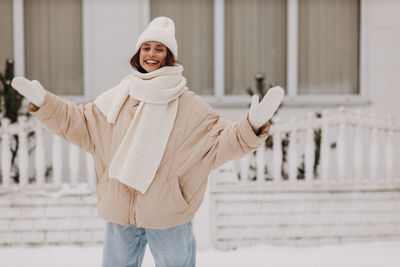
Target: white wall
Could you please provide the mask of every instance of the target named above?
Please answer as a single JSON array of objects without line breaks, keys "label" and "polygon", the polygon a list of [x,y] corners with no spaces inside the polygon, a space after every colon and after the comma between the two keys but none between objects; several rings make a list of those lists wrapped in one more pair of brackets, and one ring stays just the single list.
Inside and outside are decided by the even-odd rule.
[{"label": "white wall", "polygon": [[372,103],[370,108],[381,112],[393,113],[398,116],[400,115],[400,108],[398,104],[400,101],[400,19],[400,1],[396,0],[367,0],[365,3],[365,13],[363,17],[366,28],[365,37],[365,55],[366,59],[365,63],[366,73],[365,85],[369,93],[369,97]]},{"label": "white wall", "polygon": [[137,39],[145,26],[146,1],[138,0],[115,0],[111,1],[105,0],[85,0],[83,13],[84,23],[84,64],[85,88],[88,92],[89,100],[94,98],[102,92],[116,85],[125,75],[129,74],[130,68],[129,61],[133,54]]},{"label": "white wall", "polygon": [[260,244],[299,246],[317,246],[340,243],[373,242],[387,240],[399,240],[400,236],[399,229],[400,224],[399,207],[396,203],[400,200],[396,192],[383,191],[379,192],[303,192],[264,192],[256,193],[243,190],[239,193],[232,193],[232,187],[224,192],[220,189],[218,193],[213,192],[211,200],[213,207],[210,215],[213,219],[212,230],[212,243],[215,248],[224,250]]},{"label": "white wall", "polygon": [[66,196],[59,198],[54,198],[47,196],[30,196],[24,193],[12,193],[0,196],[0,247],[9,246],[39,246],[46,245],[50,246],[55,245],[102,245],[104,236],[105,221],[99,218],[96,206],[97,199],[94,195],[78,196]]}]

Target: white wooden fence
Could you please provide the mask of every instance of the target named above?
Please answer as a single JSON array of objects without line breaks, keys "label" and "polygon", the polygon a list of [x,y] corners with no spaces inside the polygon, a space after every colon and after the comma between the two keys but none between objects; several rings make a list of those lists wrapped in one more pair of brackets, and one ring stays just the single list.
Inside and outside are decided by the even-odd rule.
[{"label": "white wooden fence", "polygon": [[[258,243],[299,244],[311,244],[315,245],[350,240],[378,240],[388,238],[400,239],[400,195],[400,166],[396,163],[400,157],[400,123],[389,116],[367,115],[357,111],[348,111],[342,109],[322,112],[322,118],[316,118],[314,112],[304,119],[294,117],[287,121],[275,118],[271,133],[273,144],[270,148],[260,147],[257,152],[234,162],[229,162],[212,173],[209,190],[204,203],[196,216],[195,223],[199,247],[206,248],[210,242],[218,248],[225,249]],[[10,244],[21,244],[26,241],[35,244],[53,244],[81,242],[101,242],[102,225],[88,224],[84,220],[96,220],[94,189],[95,180],[93,164],[91,156],[45,130],[35,119],[21,117],[17,123],[10,125],[7,120],[2,120],[0,129],[1,171],[0,196],[0,210],[0,236]],[[83,229],[90,230],[91,225],[95,225],[86,241],[79,234]],[[18,137],[18,152],[13,165],[11,149],[15,148]],[[60,232],[52,235],[49,225]],[[47,196],[66,196],[58,200]],[[317,154],[315,137],[320,144]],[[73,224],[69,221],[72,215],[76,217]],[[15,193],[25,193],[22,199]],[[33,200],[26,195],[37,196]],[[59,213],[53,215],[56,206]],[[32,236],[29,240],[25,240],[26,236]],[[315,160],[319,155],[317,165]]]},{"label": "white wooden fence", "polygon": [[[322,118],[316,118],[314,114],[308,114],[305,119],[293,117],[288,121],[282,122],[279,118],[275,118],[275,123],[271,130],[273,144],[271,148],[261,147],[256,152],[235,162],[229,162],[213,173],[210,179],[209,211],[203,212],[210,215],[211,241],[216,248],[225,249],[262,243],[300,245],[316,245],[354,241],[370,241],[388,239],[400,240],[400,165],[395,163],[400,159],[400,123],[389,116],[383,117],[376,114],[367,115],[357,111],[349,111],[342,109],[322,112]],[[318,154],[316,148],[316,142],[320,142]],[[319,156],[318,164],[315,164],[315,156]]]},{"label": "white wooden fence", "polygon": [[[50,133],[36,119],[20,116],[17,123],[10,124],[8,119],[3,119],[1,122],[0,134],[1,138],[1,176],[0,193],[21,191],[40,192],[57,192],[63,194],[87,194],[93,191],[95,183],[94,167],[92,156],[87,153],[82,151],[76,146],[72,144],[62,145],[66,142],[59,137]],[[16,146],[18,146],[17,152],[13,165],[12,162],[12,148],[14,151]],[[51,152],[46,154],[46,151],[50,146]],[[64,173],[69,173],[69,177],[65,177]],[[45,173],[50,170],[51,175]],[[85,165],[81,164],[84,159]],[[68,158],[62,158],[67,155]]]},{"label": "white wooden fence", "polygon": [[[240,175],[231,177],[233,182],[238,176],[237,184],[262,184],[291,186],[294,190],[303,184],[330,185],[335,184],[339,185],[351,183],[361,187],[382,185],[400,181],[400,166],[394,162],[400,158],[400,123],[389,116],[382,118],[374,114],[367,116],[361,116],[361,111],[347,112],[342,108],[338,110],[322,112],[322,118],[316,118],[311,112],[305,120],[293,117],[289,121],[283,122],[278,118],[273,119],[275,123],[271,129],[273,144],[272,150],[262,146],[257,150],[256,156],[252,154],[238,161],[230,163],[230,167]],[[1,190],[16,190],[42,188],[59,188],[63,184],[68,184],[73,187],[78,186],[83,159],[86,165],[84,179],[81,183],[86,183],[93,189],[95,179],[92,158],[88,153],[82,154],[76,146],[71,144],[67,145],[68,153],[63,152],[62,139],[52,134],[49,139],[44,137],[43,126],[34,119],[20,117],[18,123],[10,125],[7,119],[2,120],[0,129],[1,143],[1,172],[2,182],[0,186]],[[11,147],[15,146],[15,136],[18,136],[19,145],[15,164],[19,173],[19,183],[14,182],[11,161],[12,156]],[[46,171],[46,158],[45,145],[51,141],[51,177],[45,177]],[[321,131],[319,162],[315,165],[315,133],[317,129]],[[304,174],[300,178],[298,170],[304,157]],[[286,150],[282,148],[282,141],[285,137],[288,142]],[[63,177],[63,169],[69,170],[69,177]],[[28,136],[34,133],[30,143]],[[283,160],[283,153],[286,153],[286,161]],[[68,155],[68,159],[64,159],[63,155]],[[33,167],[34,173],[30,176]],[[333,143],[335,148],[330,147]]]},{"label": "white wooden fence", "polygon": [[[99,218],[96,206],[97,200],[94,191],[95,180],[92,156],[48,131],[35,118],[20,117],[18,123],[9,124],[8,120],[2,120],[0,129],[1,147],[0,220],[0,246],[19,246],[68,245],[99,245],[103,242],[105,222]],[[13,153],[18,143],[18,149],[13,163],[12,164]]]},{"label": "white wooden fence", "polygon": [[[257,151],[235,162],[230,162],[223,167],[224,170],[231,169],[238,174],[231,177],[229,182],[234,182],[238,185],[253,184],[261,185],[266,183],[273,188],[281,188],[282,185],[295,190],[299,186],[312,184],[321,186],[327,185],[331,188],[332,184],[341,185],[353,184],[362,188],[370,186],[381,186],[400,182],[400,166],[394,162],[400,158],[400,122],[389,116],[382,118],[374,114],[362,116],[360,111],[347,111],[343,108],[336,110],[322,112],[322,118],[317,118],[314,113],[309,113],[305,120],[294,116],[288,122],[283,122],[278,118],[274,118],[274,124],[271,128],[271,134],[273,142],[272,148],[260,147]],[[316,133],[319,129],[320,138],[319,153],[319,162],[315,165],[316,147]],[[299,168],[303,169],[305,175],[300,175]],[[286,144],[286,149],[281,148],[284,140]],[[286,152],[285,161],[282,154]]]}]

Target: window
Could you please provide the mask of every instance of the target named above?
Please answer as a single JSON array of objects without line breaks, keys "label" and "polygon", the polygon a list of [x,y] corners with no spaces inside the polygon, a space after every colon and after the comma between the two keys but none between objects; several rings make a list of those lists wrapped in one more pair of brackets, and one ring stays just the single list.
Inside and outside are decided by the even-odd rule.
[{"label": "window", "polygon": [[360,101],[365,94],[360,86],[360,5],[361,0],[212,0],[205,1],[182,0],[151,0],[151,18],[162,15],[173,17],[176,23],[179,48],[181,58],[190,89],[194,89],[212,103],[217,104],[240,105],[248,103],[248,98],[244,97],[246,88],[254,86],[256,73],[265,74],[265,86],[279,84],[287,90],[288,102],[301,103],[306,99],[320,103],[325,100],[329,103],[343,103],[343,101]]},{"label": "window", "polygon": [[356,94],[359,92],[358,87],[358,64],[359,60],[358,56],[359,38],[358,30],[359,12],[358,1],[340,0],[327,0],[323,1],[315,0],[301,0],[299,3],[299,31],[298,94]]},{"label": "window", "polygon": [[13,19],[12,15],[13,13],[12,4],[12,0],[0,0],[0,37],[1,35],[0,42],[0,69],[2,73],[4,71],[6,59],[13,59],[13,34],[12,29],[13,31],[12,25]]},{"label": "window", "polygon": [[24,2],[24,21],[25,55],[26,78],[39,80],[46,89],[56,94],[63,95],[83,95],[83,74],[82,51],[82,4],[81,0],[30,0]]},{"label": "window", "polygon": [[188,87],[192,90],[200,94],[213,94],[213,75],[214,71],[213,64],[213,0],[207,0],[195,1],[189,0],[151,0],[151,19],[160,16],[167,16],[174,20],[175,24],[176,37],[178,44],[178,59],[184,67],[183,73],[187,80]]},{"label": "window", "polygon": [[254,86],[254,78],[257,73],[261,73],[265,75],[265,85],[278,84],[285,88],[286,82],[286,1],[277,1],[255,0],[246,1],[238,0],[225,0],[225,94],[243,94],[246,88]]}]

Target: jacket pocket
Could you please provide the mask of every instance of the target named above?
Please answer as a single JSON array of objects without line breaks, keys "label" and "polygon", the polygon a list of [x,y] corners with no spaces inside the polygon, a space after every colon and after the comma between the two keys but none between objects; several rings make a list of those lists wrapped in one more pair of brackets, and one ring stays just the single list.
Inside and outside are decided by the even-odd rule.
[{"label": "jacket pocket", "polygon": [[170,191],[171,193],[177,208],[179,212],[184,212],[187,208],[188,210],[189,206],[187,202],[183,196],[182,191],[179,184],[179,180],[177,177],[175,178],[170,179],[169,184]]}]

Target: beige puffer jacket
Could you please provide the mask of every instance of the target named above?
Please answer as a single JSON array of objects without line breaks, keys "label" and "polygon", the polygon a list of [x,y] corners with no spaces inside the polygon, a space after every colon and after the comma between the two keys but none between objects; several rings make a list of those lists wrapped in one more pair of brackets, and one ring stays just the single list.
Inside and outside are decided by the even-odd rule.
[{"label": "beige puffer jacket", "polygon": [[131,97],[127,98],[115,123],[111,124],[107,122],[105,117],[93,102],[79,105],[63,100],[47,91],[44,102],[40,108],[30,104],[29,112],[38,119],[54,133],[92,154],[95,163],[96,185],[99,215],[107,221],[125,225],[133,224],[138,227],[162,229],[182,224],[192,219],[203,200],[210,171],[228,161],[239,158],[257,149],[267,138],[269,130],[269,125],[257,136],[254,132],[248,120],[248,114],[244,115],[238,122],[230,123],[219,116],[201,97],[190,91],[186,91],[179,98],[179,104],[175,122],[162,159],[155,177],[146,193],[142,194],[138,191],[108,176],[108,167],[122,140],[132,120],[139,102]]}]

